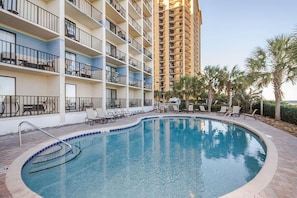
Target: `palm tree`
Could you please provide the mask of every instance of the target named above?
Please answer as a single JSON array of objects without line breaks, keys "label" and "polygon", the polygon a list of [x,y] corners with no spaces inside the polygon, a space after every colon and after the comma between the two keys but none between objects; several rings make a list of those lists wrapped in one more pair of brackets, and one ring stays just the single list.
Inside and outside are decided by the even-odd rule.
[{"label": "palm tree", "polygon": [[183,98],[184,97],[186,101],[186,108],[188,108],[189,104],[189,99],[193,89],[192,82],[193,77],[185,76],[184,76],[180,78],[180,81],[174,84],[174,93],[180,97],[181,98]]},{"label": "palm tree", "polygon": [[225,66],[222,70],[219,66],[206,66],[204,69],[204,74],[202,74],[204,81],[207,87],[208,93],[208,109],[209,113],[211,111],[211,107],[214,94],[218,91],[220,91],[223,89],[224,85],[224,81],[226,74],[225,76],[226,71],[226,67]]},{"label": "palm tree", "polygon": [[247,59],[247,66],[249,70],[249,76],[251,80],[254,80],[256,87],[261,88],[268,85],[271,82],[273,86],[275,99],[275,119],[280,121],[280,102],[281,104],[283,94],[282,89],[282,85],[287,82],[292,82],[290,83],[295,84],[297,80],[297,75],[296,54],[294,54],[294,49],[296,49],[296,39],[294,43],[294,40],[292,36],[280,35],[272,39],[266,40],[268,45],[266,50],[259,47],[256,49],[251,57]]}]

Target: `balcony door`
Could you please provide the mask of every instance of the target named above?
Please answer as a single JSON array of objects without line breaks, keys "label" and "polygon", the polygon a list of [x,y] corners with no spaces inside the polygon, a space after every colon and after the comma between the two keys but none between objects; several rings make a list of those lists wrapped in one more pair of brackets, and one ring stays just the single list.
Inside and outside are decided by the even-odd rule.
[{"label": "balcony door", "polygon": [[1,62],[7,62],[5,63],[15,64],[16,57],[15,46],[16,42],[16,38],[15,34],[7,31],[3,30],[0,29],[0,46]]},{"label": "balcony door", "polygon": [[66,84],[65,89],[66,102],[65,106],[66,110],[71,111],[77,110],[76,109],[76,85],[74,84]]},{"label": "balcony door", "polygon": [[117,94],[117,90],[115,89],[106,89],[106,107],[109,108],[116,108],[118,105]]}]

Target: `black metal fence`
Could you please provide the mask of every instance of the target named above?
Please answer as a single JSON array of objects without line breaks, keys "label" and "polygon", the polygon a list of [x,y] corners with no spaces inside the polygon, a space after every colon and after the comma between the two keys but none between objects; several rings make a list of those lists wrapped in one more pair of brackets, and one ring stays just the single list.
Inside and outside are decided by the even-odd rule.
[{"label": "black metal fence", "polygon": [[84,111],[88,108],[94,108],[92,109],[98,108],[102,108],[102,98],[92,97],[66,97],[65,104],[65,111],[67,112]]},{"label": "black metal fence", "polygon": [[59,113],[59,97],[57,96],[32,96],[10,95],[0,95],[0,118],[10,117],[21,116],[35,115],[46,114],[54,114]]}]

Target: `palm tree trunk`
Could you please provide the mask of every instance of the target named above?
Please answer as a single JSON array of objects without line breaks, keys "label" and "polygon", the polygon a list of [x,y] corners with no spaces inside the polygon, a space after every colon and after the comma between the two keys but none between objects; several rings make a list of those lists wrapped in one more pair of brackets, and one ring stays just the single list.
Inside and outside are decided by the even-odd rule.
[{"label": "palm tree trunk", "polygon": [[281,120],[280,112],[280,108],[281,98],[280,97],[276,97],[275,110],[275,120]]},{"label": "palm tree trunk", "polygon": [[211,112],[211,108],[212,100],[213,99],[212,96],[212,88],[210,88],[208,92],[208,112]]}]

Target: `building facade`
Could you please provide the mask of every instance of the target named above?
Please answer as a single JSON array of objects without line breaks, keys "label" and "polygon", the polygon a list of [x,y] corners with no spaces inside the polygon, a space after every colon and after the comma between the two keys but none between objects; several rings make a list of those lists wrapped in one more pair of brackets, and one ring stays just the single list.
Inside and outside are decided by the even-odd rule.
[{"label": "building facade", "polygon": [[155,74],[154,84],[155,90],[163,94],[168,91],[172,91],[174,82],[178,82],[181,76],[193,76],[200,71],[201,56],[200,55],[200,28],[202,21],[201,12],[199,8],[198,0],[160,0],[155,1],[154,8],[154,69]]},{"label": "building facade", "polygon": [[142,108],[145,112],[153,109],[153,59],[152,55],[153,45],[153,29],[152,24],[153,18],[153,0],[147,0],[25,0],[21,1],[15,0],[0,0],[0,126],[1,130],[0,135],[10,133],[17,132],[18,125],[21,121],[26,120],[40,127],[46,127],[83,122],[86,116],[85,108],[101,108],[105,109],[114,108]]}]

